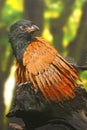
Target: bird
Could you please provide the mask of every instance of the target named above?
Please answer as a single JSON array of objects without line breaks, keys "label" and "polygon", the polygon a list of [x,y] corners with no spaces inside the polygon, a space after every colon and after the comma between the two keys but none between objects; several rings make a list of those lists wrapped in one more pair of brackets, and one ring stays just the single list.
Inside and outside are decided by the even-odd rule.
[{"label": "bird", "polygon": [[38,26],[31,21],[30,20],[22,19],[13,24],[10,28],[9,35],[9,41],[11,45],[12,49],[16,59],[16,81],[18,86],[20,86],[25,83],[31,83],[33,88],[36,93],[40,91],[43,95],[45,98],[47,102],[53,101],[54,102],[62,102],[66,100],[70,100],[70,99],[74,98],[75,94],[74,90],[78,87],[77,79],[79,82],[80,80],[80,78],[78,73],[74,67],[62,56],[59,53],[50,43],[41,36],[34,36],[34,33],[40,30]]},{"label": "bird", "polygon": [[82,85],[81,85],[76,81],[80,79],[79,74],[77,70],[79,69],[82,70],[87,69],[85,68],[71,63],[61,56],[59,53],[50,43],[40,36],[34,36],[35,32],[40,30],[38,26],[31,21],[29,20],[23,20],[25,19],[18,21],[11,26],[9,34],[9,40],[11,44],[12,49],[16,59],[16,77],[17,85],[16,92],[14,96],[13,106],[6,116],[9,118],[13,117],[20,118],[23,120],[25,126],[21,126],[14,124],[10,124],[10,127],[15,128],[13,129],[34,130],[86,130],[87,128],[87,96],[87,92]]}]

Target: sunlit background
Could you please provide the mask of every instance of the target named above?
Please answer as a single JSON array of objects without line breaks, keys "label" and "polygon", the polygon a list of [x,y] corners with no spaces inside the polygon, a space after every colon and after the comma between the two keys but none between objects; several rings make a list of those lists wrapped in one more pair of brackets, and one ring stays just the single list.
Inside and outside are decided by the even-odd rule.
[{"label": "sunlit background", "polygon": [[[38,34],[41,35],[51,43],[58,50],[60,54],[67,58],[67,57],[70,58],[73,63],[80,65],[86,65],[87,61],[87,0],[0,0],[0,130],[10,130],[10,128],[8,128],[8,121],[5,115],[9,110],[11,106],[12,100],[14,96],[15,85],[16,83],[14,76],[15,76],[15,69],[16,69],[15,65],[15,61],[8,39],[8,34],[10,25],[14,23],[16,21],[23,18],[32,20],[35,23],[41,28],[41,32]],[[85,71],[80,73],[81,79],[86,89],[87,87],[87,71]]]}]

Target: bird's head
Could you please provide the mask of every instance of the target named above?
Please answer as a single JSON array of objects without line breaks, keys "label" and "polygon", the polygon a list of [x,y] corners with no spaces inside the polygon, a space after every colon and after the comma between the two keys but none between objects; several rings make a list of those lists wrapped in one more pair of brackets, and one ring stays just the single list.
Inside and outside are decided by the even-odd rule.
[{"label": "bird's head", "polygon": [[39,30],[39,27],[32,23],[34,22],[27,20],[21,20],[19,21],[18,21],[11,26],[9,35],[9,39],[12,43],[12,39],[13,41],[18,38],[24,37],[28,39],[29,38],[31,38],[33,33]]},{"label": "bird's head", "polygon": [[39,30],[39,27],[32,23],[34,22],[27,20],[21,20],[13,24],[10,28],[9,39],[10,44],[11,42],[11,46],[13,50],[13,52],[18,61],[22,62],[22,57],[25,50],[28,44],[32,41],[33,37],[33,35],[32,37],[33,33]]}]

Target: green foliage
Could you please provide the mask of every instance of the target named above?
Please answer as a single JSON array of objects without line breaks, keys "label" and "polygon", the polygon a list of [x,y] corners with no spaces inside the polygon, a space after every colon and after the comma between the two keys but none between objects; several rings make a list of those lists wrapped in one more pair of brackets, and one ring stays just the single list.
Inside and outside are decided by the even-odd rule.
[{"label": "green foliage", "polygon": [[18,0],[20,1],[15,0],[11,1],[12,0],[7,0],[4,5],[1,12],[1,20],[0,27],[3,32],[1,32],[2,34],[0,41],[0,44],[3,49],[4,47],[3,55],[0,55],[1,63],[1,67],[2,71],[5,71],[6,70],[9,57],[11,54],[11,49],[8,39],[8,34],[9,28],[11,25],[12,24],[16,21],[22,18],[23,14],[22,3],[24,1],[20,0],[22,1]]},{"label": "green foliage", "polygon": [[64,28],[64,33],[63,42],[63,46],[66,48],[72,40],[76,37],[78,28],[79,28],[80,22],[82,15],[82,8],[86,1],[84,0],[78,1],[80,0],[76,0],[73,4],[72,8],[72,12],[68,19],[66,24]]},{"label": "green foliage", "polygon": [[63,10],[63,4],[62,0],[61,1],[57,0],[45,0],[45,7],[44,16],[44,20],[49,22],[49,20],[56,18],[58,18]]},{"label": "green foliage", "polygon": [[82,83],[85,87],[87,90],[87,71],[85,71],[81,73],[80,76],[82,80]]},{"label": "green foliage", "polygon": [[3,9],[2,14],[2,20],[3,26],[7,25],[6,26],[13,24],[11,23],[15,23],[13,22],[15,21],[22,18],[22,12],[18,11],[11,7],[13,6],[6,4]]},{"label": "green foliage", "polygon": [[[22,0],[21,1],[19,0],[19,2],[16,0],[15,1],[13,0],[13,2],[11,0],[7,0],[4,6],[2,12],[1,20],[2,20],[2,26],[5,26],[7,27],[14,23],[16,20],[21,19],[23,14],[23,10],[21,6],[22,6],[21,3],[22,3]],[[21,2],[21,3],[20,2]],[[21,5],[21,6],[20,6]]]},{"label": "green foliage", "polygon": [[63,1],[61,0],[62,1],[58,0],[46,0],[44,1],[45,3],[44,18],[44,28],[42,33],[43,37],[52,43],[53,43],[53,37],[50,31],[51,21],[53,19],[58,19],[61,14],[63,10]]}]

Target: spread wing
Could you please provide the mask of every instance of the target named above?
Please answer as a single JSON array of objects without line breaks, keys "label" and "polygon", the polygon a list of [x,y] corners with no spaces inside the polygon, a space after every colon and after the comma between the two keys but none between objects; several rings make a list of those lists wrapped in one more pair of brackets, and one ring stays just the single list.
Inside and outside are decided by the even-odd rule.
[{"label": "spread wing", "polygon": [[32,86],[38,90],[39,88],[40,90],[48,101],[51,100],[60,102],[64,100],[66,97],[66,99],[73,98],[74,94],[74,88],[77,86],[76,79],[79,79],[79,77],[77,73],[73,67],[62,57],[58,53],[52,46],[43,39],[39,37],[35,37],[37,38],[29,44],[23,56],[23,65],[25,66],[25,70],[17,70],[18,75],[20,75],[19,78],[21,75],[21,80],[22,82],[27,81],[29,81],[34,85]]}]

